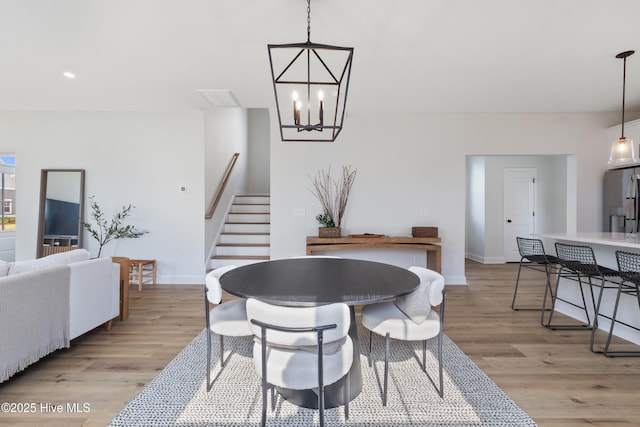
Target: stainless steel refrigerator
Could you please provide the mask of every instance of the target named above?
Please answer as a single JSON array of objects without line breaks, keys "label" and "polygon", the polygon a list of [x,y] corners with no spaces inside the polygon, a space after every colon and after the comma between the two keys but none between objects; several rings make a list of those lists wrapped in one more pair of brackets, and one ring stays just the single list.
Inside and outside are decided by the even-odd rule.
[{"label": "stainless steel refrigerator", "polygon": [[628,168],[615,169],[605,172],[604,177],[604,231],[635,233],[639,231],[640,227],[640,167],[626,167]]}]

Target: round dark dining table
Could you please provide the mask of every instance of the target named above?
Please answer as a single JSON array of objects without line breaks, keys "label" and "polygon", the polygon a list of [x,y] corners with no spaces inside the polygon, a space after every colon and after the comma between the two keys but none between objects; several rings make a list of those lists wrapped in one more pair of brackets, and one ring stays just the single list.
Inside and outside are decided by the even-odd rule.
[{"label": "round dark dining table", "polygon": [[[244,298],[254,298],[276,305],[299,306],[310,306],[333,303],[344,303],[350,306],[351,322],[349,334],[353,342],[353,362],[350,372],[350,399],[356,398],[362,388],[362,377],[360,365],[360,356],[354,306],[392,300],[416,289],[419,284],[419,278],[407,269],[384,263],[361,260],[315,256],[267,261],[238,267],[229,271],[221,276],[220,281],[223,290],[233,295]],[[317,407],[317,394],[311,390],[289,390],[279,389],[280,394],[286,399],[301,406],[313,408]],[[344,404],[343,397],[344,379],[325,387],[325,406],[329,408]]]}]

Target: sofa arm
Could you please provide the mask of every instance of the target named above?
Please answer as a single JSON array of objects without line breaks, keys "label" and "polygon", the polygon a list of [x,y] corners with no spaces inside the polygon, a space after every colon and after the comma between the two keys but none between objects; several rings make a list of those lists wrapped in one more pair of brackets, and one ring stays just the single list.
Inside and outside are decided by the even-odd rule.
[{"label": "sofa arm", "polygon": [[70,339],[75,338],[97,327],[119,315],[119,300],[120,296],[119,269],[117,265],[112,262],[111,258],[98,258],[69,264],[71,270],[70,281]]}]

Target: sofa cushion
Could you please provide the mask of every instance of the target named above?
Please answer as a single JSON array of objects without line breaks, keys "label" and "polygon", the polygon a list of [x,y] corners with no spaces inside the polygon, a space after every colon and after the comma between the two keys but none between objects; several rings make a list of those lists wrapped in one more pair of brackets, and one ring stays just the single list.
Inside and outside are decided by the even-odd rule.
[{"label": "sofa cushion", "polygon": [[17,261],[10,264],[10,267],[7,276],[18,274],[40,270],[46,268],[50,266],[48,263],[40,261],[45,258],[41,258],[40,260]]},{"label": "sofa cushion", "polygon": [[53,254],[43,258],[49,262],[56,265],[64,265],[76,262],[85,261],[90,258],[90,254],[88,250],[84,249],[77,249],[69,251]]},{"label": "sofa cushion", "polygon": [[64,265],[76,262],[84,261],[89,259],[89,252],[84,249],[78,249],[51,255],[34,260],[18,261],[10,264],[8,275],[13,275],[28,272],[41,270],[58,265]]}]

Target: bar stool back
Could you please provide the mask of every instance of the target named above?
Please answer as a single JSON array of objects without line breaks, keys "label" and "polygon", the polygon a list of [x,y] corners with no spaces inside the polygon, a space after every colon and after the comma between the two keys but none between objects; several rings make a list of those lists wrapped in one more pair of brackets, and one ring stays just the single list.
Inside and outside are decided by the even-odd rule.
[{"label": "bar stool back", "polygon": [[[550,278],[552,273],[555,273],[557,269],[558,259],[556,256],[546,254],[543,243],[540,239],[525,238],[521,237],[516,237],[519,252],[521,257],[511,306],[512,310],[541,310],[541,307],[516,307],[516,301],[521,273],[523,267],[538,271],[544,271],[546,275],[546,281],[545,296],[548,291],[552,293],[551,282]],[[541,322],[545,316],[541,315]]]},{"label": "bar stool back", "polygon": [[616,251],[616,256],[619,272],[622,279],[618,287],[616,299],[612,315],[610,328],[604,349],[604,354],[609,357],[636,357],[640,356],[640,351],[609,350],[612,337],[621,295],[626,294],[635,295],[638,301],[638,306],[640,310],[640,254],[621,251]]}]

